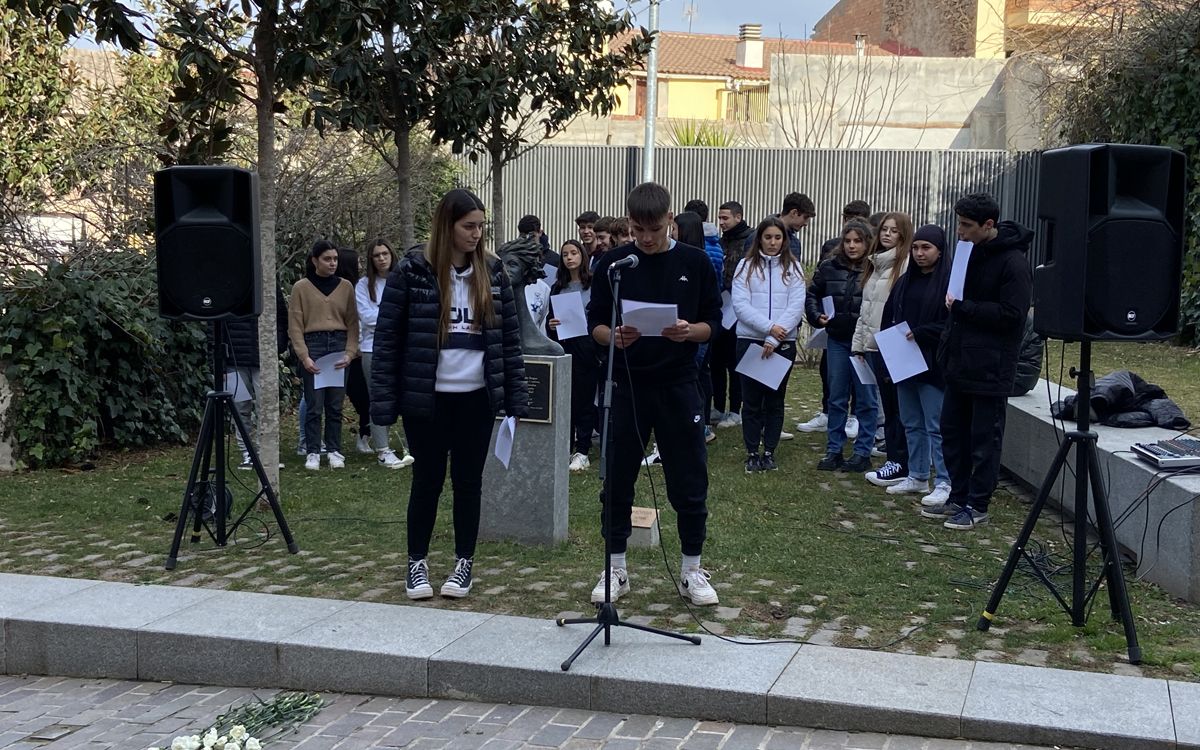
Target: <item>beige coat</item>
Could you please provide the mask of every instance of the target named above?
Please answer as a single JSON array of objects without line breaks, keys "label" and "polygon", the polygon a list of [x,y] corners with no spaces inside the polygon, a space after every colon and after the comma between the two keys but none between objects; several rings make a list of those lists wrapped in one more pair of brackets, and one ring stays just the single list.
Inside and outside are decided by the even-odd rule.
[{"label": "beige coat", "polygon": [[[873,269],[863,288],[862,305],[851,344],[851,352],[878,351],[875,336],[880,328],[884,308],[892,287],[892,269],[896,262],[899,247],[873,255],[869,259]],[[905,249],[901,262],[906,265],[909,253]]]}]

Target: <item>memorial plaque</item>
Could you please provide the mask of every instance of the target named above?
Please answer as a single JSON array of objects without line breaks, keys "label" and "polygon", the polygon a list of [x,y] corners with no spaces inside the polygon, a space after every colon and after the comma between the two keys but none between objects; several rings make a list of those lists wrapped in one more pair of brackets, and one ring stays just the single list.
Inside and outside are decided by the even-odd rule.
[{"label": "memorial plaque", "polygon": [[552,394],[554,389],[552,362],[547,361],[539,361],[526,359],[524,365],[527,384],[529,415],[521,420],[539,423],[552,423],[554,414]]}]

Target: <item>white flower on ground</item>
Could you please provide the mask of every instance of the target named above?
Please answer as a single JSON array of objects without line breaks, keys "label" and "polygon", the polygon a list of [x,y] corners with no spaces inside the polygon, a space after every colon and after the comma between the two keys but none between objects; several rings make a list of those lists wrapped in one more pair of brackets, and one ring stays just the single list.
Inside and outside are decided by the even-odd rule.
[{"label": "white flower on ground", "polygon": [[180,736],[173,739],[170,750],[187,750],[187,736]]},{"label": "white flower on ground", "polygon": [[242,750],[240,745],[237,741],[231,740],[225,745],[225,750]]},{"label": "white flower on ground", "polygon": [[201,738],[197,735],[193,735],[187,738],[187,750],[201,750]]},{"label": "white flower on ground", "polygon": [[213,728],[206,733],[202,739],[202,745],[205,750],[212,750],[215,746],[218,739],[217,729]]},{"label": "white flower on ground", "polygon": [[244,745],[244,750],[262,750],[262,746],[259,740],[253,737],[248,737]]},{"label": "white flower on ground", "polygon": [[239,742],[243,741],[248,735],[244,725],[234,725],[229,733],[229,739]]},{"label": "white flower on ground", "polygon": [[227,737],[223,736],[219,736],[214,745],[214,750],[224,750],[225,747],[228,741]]}]

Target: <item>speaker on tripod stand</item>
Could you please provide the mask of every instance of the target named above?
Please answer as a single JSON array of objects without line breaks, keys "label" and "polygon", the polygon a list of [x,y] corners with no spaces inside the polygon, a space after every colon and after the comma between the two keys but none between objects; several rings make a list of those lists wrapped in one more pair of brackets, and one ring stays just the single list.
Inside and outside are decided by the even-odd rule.
[{"label": "speaker on tripod stand", "polygon": [[[1039,517],[1074,448],[1074,535],[1072,555],[1072,589],[1069,602],[1036,564],[1032,569],[1078,627],[1085,624],[1089,605],[1102,583],[1106,582],[1111,614],[1123,625],[1130,663],[1140,664],[1141,652],[1121,566],[1112,515],[1100,469],[1096,433],[1090,427],[1089,405],[1094,378],[1091,368],[1091,341],[1147,341],[1169,339],[1178,333],[1184,233],[1185,161],[1182,153],[1163,147],[1115,144],[1088,144],[1046,151],[1041,157],[1038,208],[1041,262],[1034,271],[1034,327],[1044,337],[1080,343],[1080,365],[1070,370],[1078,385],[1076,429],[1066,433],[977,626],[979,630],[988,630],[1009,582],[1023,556]],[[1102,558],[1100,577],[1089,584],[1087,578],[1089,489]]]},{"label": "speaker on tripod stand", "polygon": [[[206,396],[204,414],[174,535],[165,568],[174,569],[185,528],[192,522],[192,543],[199,542],[202,528],[222,547],[250,513],[259,497],[266,498],[290,553],[299,552],[275,494],[264,471],[252,437],[233,404],[234,395],[225,388],[225,322],[234,318],[257,317],[262,310],[257,177],[247,170],[221,166],[185,166],[157,171],[154,182],[157,272],[160,316],[171,320],[208,322],[212,327],[212,389]],[[227,413],[244,444],[260,486],[259,493],[230,525],[232,497],[227,488],[225,441]]]}]

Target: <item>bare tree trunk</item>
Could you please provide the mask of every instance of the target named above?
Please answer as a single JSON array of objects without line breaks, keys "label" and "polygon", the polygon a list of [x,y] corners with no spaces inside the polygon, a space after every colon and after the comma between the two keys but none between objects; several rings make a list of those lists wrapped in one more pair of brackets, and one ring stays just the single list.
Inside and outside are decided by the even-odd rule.
[{"label": "bare tree trunk", "polygon": [[398,251],[401,255],[410,247],[416,243],[414,215],[411,184],[412,175],[411,140],[411,128],[396,128],[393,132],[396,149],[396,170],[398,198],[398,207],[400,218],[400,247]]},{"label": "bare tree trunk", "polygon": [[[416,243],[411,184],[411,137],[412,126],[399,122],[394,122],[392,130],[396,153],[395,169],[397,181],[398,201],[397,205],[400,219],[400,254]],[[404,111],[401,88],[399,78],[401,74],[395,52],[394,27],[383,34],[385,62],[387,66],[389,86],[391,93],[391,111],[397,115]]]},{"label": "bare tree trunk", "polygon": [[259,319],[260,390],[257,394],[258,438],[259,453],[267,478],[278,497],[280,491],[279,472],[279,360],[277,352],[277,320],[276,303],[277,285],[275,234],[277,174],[274,107],[276,80],[275,63],[278,8],[275,2],[263,2],[260,7],[259,21],[255,28],[253,53],[257,80],[256,105],[257,133],[257,169],[259,181],[260,234],[263,312]]},{"label": "bare tree trunk", "polygon": [[493,249],[497,250],[505,241],[504,197],[503,193],[502,176],[503,165],[502,152],[498,149],[489,151],[492,188]]}]

